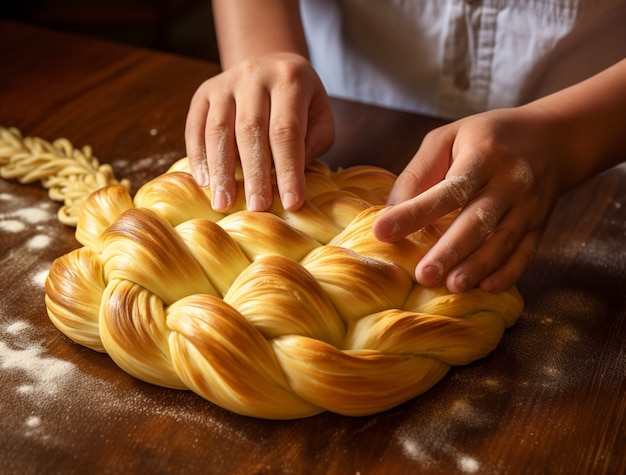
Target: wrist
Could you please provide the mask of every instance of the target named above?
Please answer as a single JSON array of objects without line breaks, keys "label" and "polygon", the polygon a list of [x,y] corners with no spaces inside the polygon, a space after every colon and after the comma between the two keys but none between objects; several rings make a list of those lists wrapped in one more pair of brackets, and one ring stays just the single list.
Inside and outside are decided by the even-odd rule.
[{"label": "wrist", "polygon": [[545,118],[547,130],[554,136],[549,138],[556,144],[558,153],[564,161],[562,170],[567,171],[566,189],[571,188],[599,173],[623,161],[626,157],[626,130],[623,125],[626,121],[626,59],[591,78],[538,100],[523,107],[531,109]]}]

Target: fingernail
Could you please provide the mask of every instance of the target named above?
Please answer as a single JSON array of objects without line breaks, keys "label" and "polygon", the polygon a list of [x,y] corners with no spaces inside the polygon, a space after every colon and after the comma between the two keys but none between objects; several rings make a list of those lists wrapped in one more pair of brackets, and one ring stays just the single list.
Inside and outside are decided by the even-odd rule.
[{"label": "fingernail", "polygon": [[470,280],[467,274],[463,272],[459,272],[452,278],[455,284],[459,293],[466,292],[470,287]]},{"label": "fingernail", "polygon": [[264,211],[268,209],[268,204],[266,198],[256,192],[249,197],[248,201],[247,206],[250,211]]},{"label": "fingernail", "polygon": [[291,192],[286,192],[282,197],[282,201],[283,207],[287,210],[294,208],[297,205],[298,201],[296,194]]},{"label": "fingernail", "polygon": [[223,188],[219,188],[214,191],[212,199],[212,206],[214,210],[222,210],[230,208],[231,202],[230,196]]},{"label": "fingernail", "polygon": [[424,283],[432,285],[437,283],[441,278],[443,274],[443,264],[439,262],[434,262],[424,267],[422,271]]},{"label": "fingernail", "polygon": [[392,242],[396,240],[396,239],[399,234],[399,225],[393,220],[391,221],[382,221],[381,224],[376,227],[375,233],[377,238],[384,241],[388,241]]}]

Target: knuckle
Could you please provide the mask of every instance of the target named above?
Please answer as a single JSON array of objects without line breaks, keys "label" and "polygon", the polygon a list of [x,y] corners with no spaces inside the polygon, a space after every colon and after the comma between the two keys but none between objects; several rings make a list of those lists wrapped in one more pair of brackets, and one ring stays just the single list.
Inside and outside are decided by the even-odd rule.
[{"label": "knuckle", "polygon": [[288,160],[276,167],[275,174],[276,172],[276,178],[279,183],[282,183],[286,181],[290,181],[299,177],[303,178],[304,174],[304,168],[293,161]]},{"label": "knuckle", "polygon": [[452,201],[456,203],[460,206],[464,206],[472,197],[474,192],[474,188],[470,180],[464,176],[457,176],[446,179],[445,191]]},{"label": "knuckle", "polygon": [[193,168],[199,167],[203,161],[207,160],[207,155],[204,147],[193,147],[187,146],[187,158],[188,156],[190,166]]},{"label": "knuckle", "polygon": [[222,187],[234,180],[233,175],[228,171],[218,167],[219,168],[210,167],[210,180],[213,187]]},{"label": "knuckle", "polygon": [[427,147],[433,144],[438,143],[441,136],[445,127],[434,128],[428,131],[424,136],[422,141],[422,145]]},{"label": "knuckle", "polygon": [[247,189],[258,189],[260,190],[270,188],[271,178],[270,170],[265,167],[259,166],[253,166],[245,168],[244,172],[245,177],[244,180]]},{"label": "knuckle", "polygon": [[498,228],[497,239],[500,245],[504,249],[507,254],[511,254],[515,249],[518,245],[518,241],[516,237],[512,231],[506,228]]},{"label": "knuckle", "polygon": [[535,174],[529,163],[524,160],[518,159],[513,164],[510,173],[512,182],[515,187],[524,191],[531,190],[534,182],[535,182]]},{"label": "knuckle", "polygon": [[263,131],[262,121],[259,115],[245,115],[238,120],[236,124],[236,132],[238,141],[246,141],[244,142],[254,144],[261,140],[261,138]]},{"label": "knuckle", "polygon": [[244,78],[245,77],[252,77],[256,76],[259,70],[259,65],[257,60],[253,58],[247,58],[240,62],[237,67],[237,72],[242,74]]},{"label": "knuckle", "polygon": [[270,130],[269,132],[271,141],[276,144],[281,144],[293,142],[302,139],[302,129],[296,121],[292,120],[281,120],[279,121],[274,121],[270,126]]},{"label": "knuckle", "polygon": [[416,189],[417,185],[420,181],[420,177],[411,167],[407,167],[400,174],[396,179],[396,184],[395,186],[412,190],[413,190],[416,195],[420,190]]},{"label": "knuckle", "polygon": [[281,81],[285,81],[289,83],[298,83],[304,76],[303,62],[297,57],[291,55],[287,57],[283,57],[275,64],[274,73]]},{"label": "knuckle", "polygon": [[212,120],[207,124],[206,137],[209,141],[214,141],[218,143],[225,140],[230,133],[230,128],[229,124],[225,121],[221,120]]}]

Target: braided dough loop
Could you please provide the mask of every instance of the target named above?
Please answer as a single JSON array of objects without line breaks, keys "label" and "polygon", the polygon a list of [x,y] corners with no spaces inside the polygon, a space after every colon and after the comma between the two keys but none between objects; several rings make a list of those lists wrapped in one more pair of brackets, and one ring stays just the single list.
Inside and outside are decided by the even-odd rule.
[{"label": "braided dough loop", "polygon": [[[60,138],[52,142],[36,137],[23,137],[18,129],[0,127],[0,176],[5,179],[13,179],[23,183],[41,182],[42,186],[48,190],[49,196],[52,200],[65,203],[58,212],[58,219],[65,225],[76,226],[80,208],[85,199],[94,191],[111,184],[117,183],[111,166],[107,164],[100,165],[98,159],[92,155],[92,151],[89,145],[77,150],[66,138]],[[121,184],[128,190],[130,186],[129,180],[122,180]]]},{"label": "braided dough loop", "polygon": [[506,328],[514,324],[522,311],[523,301],[514,287],[495,295],[476,289],[461,295],[450,294],[445,287],[427,289],[415,282],[414,267],[452,222],[456,212],[394,244],[379,242],[372,236],[372,223],[380,213],[396,176],[382,169],[366,166],[332,172],[323,162],[313,162],[307,169],[307,200],[301,211],[284,211],[277,195],[270,213],[247,212],[241,199],[226,214],[212,210],[209,190],[198,187],[190,175],[186,158],[174,164],[168,172],[144,185],[132,199],[122,185],[110,185],[92,194],[79,211],[76,236],[83,247],[55,260],[46,283],[46,304],[51,321],[68,337],[95,350],[107,352],[120,367],[137,378],[165,387],[190,389],[210,401],[239,414],[270,419],[300,418],[327,411],[356,416],[381,412],[422,393],[438,382],[453,365],[467,364],[492,352]]}]

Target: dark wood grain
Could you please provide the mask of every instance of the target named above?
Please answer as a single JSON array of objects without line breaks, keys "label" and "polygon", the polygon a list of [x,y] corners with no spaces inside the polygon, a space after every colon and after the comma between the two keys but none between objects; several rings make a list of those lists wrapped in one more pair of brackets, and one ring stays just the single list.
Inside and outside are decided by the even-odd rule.
[{"label": "dark wood grain", "polygon": [[[301,420],[276,422],[241,417],[214,406],[191,393],[160,388],[136,380],[119,370],[108,357],[74,344],[56,330],[46,317],[41,279],[52,260],[77,246],[72,230],[55,221],[56,206],[39,186],[0,181],[0,365],[0,472],[27,474],[52,473],[343,473],[506,473],[617,474],[626,473],[626,223],[626,167],[618,166],[561,198],[533,266],[518,284],[527,304],[523,315],[491,355],[465,367],[455,368],[433,390],[392,410],[371,417],[353,418],[327,414]],[[0,23],[0,125],[17,127],[25,134],[51,139],[67,136],[76,146],[91,145],[98,158],[113,165],[119,177],[131,178],[134,189],[184,155],[183,126],[189,98],[201,81],[219,71],[215,65],[139,49],[39,30],[10,23]],[[425,133],[442,121],[335,100],[338,141],[324,159],[338,167],[370,162],[398,172],[414,153]]]}]

